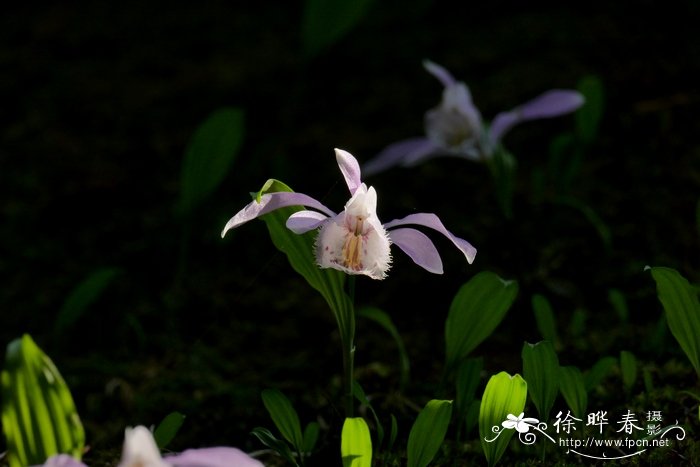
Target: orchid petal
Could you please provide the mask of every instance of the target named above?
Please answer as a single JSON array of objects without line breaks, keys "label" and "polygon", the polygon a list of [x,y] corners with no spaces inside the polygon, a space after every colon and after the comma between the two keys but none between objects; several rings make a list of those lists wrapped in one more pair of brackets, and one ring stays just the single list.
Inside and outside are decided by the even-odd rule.
[{"label": "orchid petal", "polygon": [[329,219],[327,215],[315,211],[303,210],[305,211],[300,211],[293,214],[287,219],[286,227],[296,234],[302,234],[317,228]]},{"label": "orchid petal", "polygon": [[175,467],[228,467],[232,466],[239,467],[263,467],[264,464],[238,449],[229,447],[212,447],[214,448],[191,449],[185,451],[180,454],[166,457],[165,460]]},{"label": "orchid petal", "polygon": [[153,435],[149,429],[144,426],[135,426],[137,427],[125,429],[125,436],[122,454],[119,467],[129,467],[138,465],[142,465],[150,467],[170,467],[163,461]]},{"label": "orchid petal", "polygon": [[454,85],[456,81],[449,71],[448,71],[443,67],[429,60],[424,60],[423,63],[424,68],[442,83],[445,87],[449,87]]},{"label": "orchid petal", "polygon": [[414,263],[432,273],[439,274],[443,273],[442,261],[438,252],[432,241],[424,234],[417,230],[409,228],[395,229],[389,232],[389,236],[392,242],[409,256],[414,262]]},{"label": "orchid petal", "polygon": [[280,208],[298,205],[315,208],[329,216],[335,215],[335,213],[318,201],[305,194],[292,192],[276,192],[262,195],[260,201],[255,200],[247,205],[233,217],[228,221],[221,234],[222,239],[227,231],[243,224],[258,217]]},{"label": "orchid petal", "polygon": [[67,454],[60,454],[49,457],[46,461],[41,467],[88,467],[84,464],[71,456]]},{"label": "orchid petal", "polygon": [[384,149],[376,156],[365,164],[362,169],[366,175],[374,175],[396,165],[406,166],[410,166],[438,154],[439,147],[429,139],[424,137],[418,137],[397,142],[390,145]]},{"label": "orchid petal", "polygon": [[493,120],[490,129],[490,140],[494,145],[514,126],[522,122],[537,119],[554,117],[570,113],[579,108],[584,102],[584,98],[579,92],[571,90],[550,90],[527,102],[509,111],[498,114]]},{"label": "orchid petal", "polygon": [[346,182],[352,196],[361,184],[361,173],[359,163],[349,152],[336,148],[335,151],[337,162]]},{"label": "orchid petal", "polygon": [[383,226],[387,229],[400,225],[410,224],[421,225],[435,230],[441,233],[445,236],[463,253],[470,264],[473,262],[476,254],[476,249],[467,241],[455,236],[449,231],[444,226],[436,214],[428,213],[418,213],[409,215],[401,219],[394,220],[388,223]]}]

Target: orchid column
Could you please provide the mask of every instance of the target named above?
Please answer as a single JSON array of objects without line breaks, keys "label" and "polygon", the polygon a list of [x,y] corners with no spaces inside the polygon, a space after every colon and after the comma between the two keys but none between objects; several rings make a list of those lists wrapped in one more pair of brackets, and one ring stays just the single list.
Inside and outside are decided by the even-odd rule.
[{"label": "orchid column", "polygon": [[[266,222],[275,246],[286,254],[293,268],[323,295],[334,314],[339,328],[343,349],[346,416],[352,416],[355,319],[354,300],[344,289],[345,275],[364,275],[376,280],[385,279],[391,264],[391,244],[395,245],[404,252],[418,265],[430,272],[439,274],[443,272],[441,259],[433,242],[422,232],[406,225],[420,226],[434,230],[444,235],[460,250],[470,264],[474,259],[477,250],[467,241],[457,237],[447,230],[435,214],[420,212],[382,225],[376,214],[377,190],[362,183],[359,163],[350,153],[336,148],[336,159],[351,196],[341,212],[337,214],[315,199],[307,195],[293,192],[284,184],[276,180],[268,180],[254,200],[229,220],[222,233],[222,238],[226,232],[260,216]],[[306,234],[318,231],[315,239]],[[302,205],[314,210],[302,210]]]}]

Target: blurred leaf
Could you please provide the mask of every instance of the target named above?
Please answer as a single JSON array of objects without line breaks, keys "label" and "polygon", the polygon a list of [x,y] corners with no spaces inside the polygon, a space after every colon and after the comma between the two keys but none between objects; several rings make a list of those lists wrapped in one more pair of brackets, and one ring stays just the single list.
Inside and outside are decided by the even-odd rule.
[{"label": "blurred leaf", "polygon": [[654,390],[653,378],[651,372],[648,368],[644,368],[643,371],[643,378],[645,390],[645,392],[650,393]]},{"label": "blurred leaf", "polygon": [[372,444],[369,429],[364,419],[360,417],[354,418],[346,418],[342,428],[341,441],[341,454],[343,467],[371,467],[372,461]]},{"label": "blurred leaf", "polygon": [[637,376],[637,361],[635,357],[631,352],[623,350],[620,354],[620,366],[624,390],[630,392],[636,380]]},{"label": "blurred leaf", "polygon": [[585,333],[586,327],[587,314],[585,310],[579,309],[575,309],[572,314],[570,323],[569,324],[569,331],[573,337],[580,337]]},{"label": "blurred leaf", "polygon": [[181,181],[180,212],[185,215],[189,214],[207,197],[216,189],[226,176],[235,159],[242,144],[244,136],[244,113],[242,109],[227,107],[213,112],[195,131],[186,148],[181,173]]},{"label": "blurred leaf", "polygon": [[453,371],[462,359],[466,358],[470,352],[491,334],[502,320],[515,299],[518,291],[518,284],[514,281],[505,281],[494,273],[487,271],[482,271],[462,286],[452,301],[445,326],[446,354],[446,368],[448,372]]},{"label": "blurred leaf", "polygon": [[410,431],[407,446],[407,467],[425,467],[430,463],[437,453],[442,445],[450,422],[452,411],[452,402],[445,400],[436,400],[434,399],[429,401],[419,414]]},{"label": "blurred leaf", "polygon": [[50,457],[56,454],[65,453],[79,460],[82,456],[85,438],[85,434],[72,397],[68,387],[52,361],[35,343],[30,335],[26,334],[12,342],[7,346],[5,366],[1,374],[2,388],[2,424],[7,446],[7,457],[10,467],[17,467],[31,465],[41,465]]},{"label": "blurred leaf", "polygon": [[[317,266],[313,253],[315,248],[315,235],[312,231],[302,235],[295,234],[286,227],[286,221],[293,212],[299,211],[302,207],[290,207],[275,210],[261,217],[267,226],[274,245],[285,254],[294,270],[305,278],[310,285],[322,295],[335,315],[344,345],[352,343],[354,337],[355,319],[352,301],[344,290],[345,276],[343,272],[331,268],[322,269]],[[292,191],[286,184],[270,178],[255,196],[258,201],[263,194],[275,192],[288,192]]]},{"label": "blurred leaf", "polygon": [[489,466],[494,465],[500,460],[515,430],[503,428],[502,423],[511,415],[517,416],[523,413],[527,396],[527,382],[518,374],[512,376],[505,372],[500,372],[489,379],[482,398],[479,415],[479,430],[481,444]]},{"label": "blurred leaf", "polygon": [[306,454],[311,453],[315,447],[320,433],[320,427],[319,423],[315,422],[309,422],[306,427],[303,434],[302,451]]},{"label": "blurred leaf", "polygon": [[584,385],[587,392],[598,386],[609,373],[612,368],[617,364],[617,359],[611,356],[606,356],[599,359],[584,376]]},{"label": "blurred leaf", "polygon": [[301,28],[303,55],[308,58],[315,56],[329,47],[336,42],[352,29],[366,14],[373,0],[305,0]]},{"label": "blurred leaf", "polygon": [[608,290],[608,299],[619,318],[622,323],[628,323],[629,313],[627,303],[624,295],[617,289],[612,288]]},{"label": "blurred leaf", "polygon": [[612,246],[612,235],[610,229],[607,224],[597,213],[591,206],[580,200],[571,196],[561,196],[556,200],[559,204],[570,207],[580,212],[596,231],[604,246],[608,251]]},{"label": "blurred leaf", "polygon": [[277,428],[285,439],[292,444],[295,450],[302,451],[303,439],[300,422],[296,411],[293,407],[291,403],[283,393],[275,389],[264,389],[261,394],[265,406]]},{"label": "blurred leaf", "polygon": [[294,457],[288,445],[283,441],[276,438],[267,428],[257,427],[252,430],[251,434],[258,438],[263,444],[276,452],[291,465],[296,466],[300,466]]},{"label": "blurred leaf", "polygon": [[498,202],[502,212],[507,219],[512,218],[512,203],[513,191],[515,184],[515,178],[517,170],[517,162],[514,156],[502,146],[499,146],[492,157],[486,159],[495,187]]},{"label": "blurred leaf", "polygon": [[663,267],[650,267],[651,273],[656,282],[658,297],[664,308],[669,328],[694,367],[698,375],[700,375],[700,303],[697,289],[690,285],[687,280],[674,269]]},{"label": "blurred leaf", "polygon": [[587,406],[588,401],[585,382],[581,371],[576,366],[563,366],[559,368],[560,391],[568,406],[577,418],[583,419]]},{"label": "blurred leaf", "polygon": [[532,304],[538,329],[543,339],[552,342],[553,345],[558,345],[559,340],[556,328],[556,322],[552,308],[549,301],[545,296],[538,294],[534,294],[532,297]]},{"label": "blurred leaf", "polygon": [[410,369],[410,365],[409,358],[401,337],[390,317],[387,313],[380,309],[375,307],[363,307],[358,310],[358,315],[369,319],[375,322],[381,326],[391,335],[395,342],[399,353],[399,359],[400,381],[399,380],[400,389],[404,389],[408,382]]},{"label": "blurred leaf", "polygon": [[78,285],[72,291],[62,306],[58,313],[54,327],[55,333],[62,333],[83,315],[94,302],[99,298],[103,291],[122,270],[115,268],[103,268],[95,271],[89,275]]},{"label": "blurred leaf", "polygon": [[391,422],[391,428],[388,446],[387,447],[388,452],[392,449],[398,435],[398,423],[396,417],[392,414],[391,416],[390,414]]},{"label": "blurred leaf", "polygon": [[161,449],[165,448],[174,438],[184,422],[186,416],[178,412],[172,412],[165,417],[159,424],[154,431],[153,435],[157,445]]},{"label": "blurred leaf", "polygon": [[604,92],[603,85],[599,77],[594,75],[589,75],[580,79],[577,87],[585,99],[584,105],[578,109],[575,115],[577,133],[580,139],[585,143],[590,144],[596,139],[600,122],[604,109]]},{"label": "blurred leaf", "polygon": [[528,385],[528,393],[535,405],[542,420],[547,420],[559,390],[559,381],[556,376],[559,368],[559,360],[551,342],[546,340],[533,344],[525,342],[522,349],[523,371],[523,375]]}]

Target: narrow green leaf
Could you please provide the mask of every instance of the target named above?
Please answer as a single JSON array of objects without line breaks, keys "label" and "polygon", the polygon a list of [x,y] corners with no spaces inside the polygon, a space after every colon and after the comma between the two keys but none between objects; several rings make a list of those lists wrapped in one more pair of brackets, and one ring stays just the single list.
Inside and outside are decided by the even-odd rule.
[{"label": "narrow green leaf", "polygon": [[479,429],[481,444],[489,466],[495,465],[503,455],[515,430],[503,428],[502,423],[508,419],[508,415],[517,416],[523,413],[527,397],[527,382],[518,374],[512,376],[505,372],[500,372],[489,379],[481,401],[479,416]]},{"label": "narrow green leaf", "polygon": [[302,46],[304,54],[307,58],[313,57],[331,46],[353,28],[363,17],[369,9],[373,0],[305,0],[302,22]]},{"label": "narrow green leaf", "polygon": [[491,334],[502,320],[516,297],[518,290],[517,282],[504,280],[494,273],[487,271],[482,271],[462,286],[452,301],[445,326],[446,354],[446,364],[448,372],[454,371],[458,363]]},{"label": "narrow green leaf", "polygon": [[559,391],[559,381],[558,377],[559,365],[558,357],[551,342],[546,340],[533,344],[525,343],[522,349],[523,371],[523,375],[528,385],[528,392],[539,413],[541,420],[548,420],[550,412]]},{"label": "narrow green leaf", "polygon": [[195,131],[186,148],[181,173],[181,194],[179,207],[182,214],[188,214],[216,189],[228,173],[242,144],[244,133],[244,113],[242,109],[227,107],[213,112]]},{"label": "narrow green leaf", "polygon": [[353,381],[353,396],[362,404],[368,407],[373,416],[375,422],[377,434],[377,446],[380,447],[383,440],[384,434],[384,430],[380,422],[377,414],[370,402],[361,386],[358,381]]},{"label": "narrow green leaf", "polygon": [[407,462],[408,467],[425,467],[431,462],[439,450],[445,438],[451,417],[452,411],[452,401],[435,399],[428,402],[419,414],[410,431],[407,446]]},{"label": "narrow green leaf", "polygon": [[164,449],[172,440],[174,438],[184,422],[186,416],[178,412],[171,412],[162,420],[153,432],[153,436],[159,449]]},{"label": "narrow green leaf", "polygon": [[12,341],[7,348],[5,366],[0,377],[2,384],[2,423],[7,445],[8,460],[11,467],[43,464],[46,459],[55,454],[64,453],[80,459],[84,446],[85,434],[69,389],[59,372],[49,357],[37,346],[29,335],[25,334],[22,338]]},{"label": "narrow green leaf", "polygon": [[620,354],[620,366],[624,390],[630,392],[636,380],[637,376],[637,361],[635,356],[631,352],[623,350]]},{"label": "narrow green leaf", "polygon": [[343,467],[371,467],[372,461],[372,444],[368,425],[363,418],[359,417],[353,418],[346,418],[342,428],[341,439],[341,455]]},{"label": "narrow green leaf", "polygon": [[[266,224],[274,245],[285,254],[294,270],[306,279],[308,283],[322,295],[333,312],[339,327],[344,344],[350,345],[354,337],[355,317],[352,301],[344,290],[345,276],[343,272],[333,269],[320,269],[316,263],[314,255],[315,234],[311,232],[302,235],[298,235],[290,231],[286,226],[286,222],[290,215],[302,209],[302,207],[289,207],[276,210],[261,217]],[[255,195],[257,200],[265,193],[292,191],[288,186],[277,180],[271,179],[266,182],[261,190]]]},{"label": "narrow green leaf", "polygon": [[583,419],[586,411],[588,399],[584,379],[580,369],[574,366],[563,366],[559,368],[560,391],[570,409],[577,418]]},{"label": "narrow green leaf", "polygon": [[396,417],[392,414],[390,415],[391,423],[391,428],[389,440],[387,448],[388,451],[391,451],[396,440],[398,435],[398,423]]},{"label": "narrow green leaf", "polygon": [[399,368],[400,374],[399,383],[400,389],[404,389],[408,382],[410,369],[410,364],[408,354],[406,350],[401,336],[390,317],[387,313],[380,309],[375,307],[363,307],[358,310],[357,315],[370,319],[384,328],[391,336],[396,344],[399,355]]},{"label": "narrow green leaf", "polygon": [[658,298],[662,302],[669,328],[695,369],[700,376],[700,303],[697,290],[680,274],[674,269],[663,267],[650,267],[651,273],[656,282]]},{"label": "narrow green leaf", "polygon": [[584,143],[592,143],[596,138],[600,121],[604,110],[604,91],[602,83],[599,77],[594,75],[590,75],[582,78],[579,82],[577,88],[583,95],[585,99],[584,105],[577,110],[575,117],[577,134]]},{"label": "narrow green leaf", "polygon": [[256,427],[250,433],[257,438],[266,446],[278,453],[281,457],[294,466],[299,466],[299,464],[292,453],[288,445],[282,440],[277,439],[268,429],[260,427]]},{"label": "narrow green leaf", "polygon": [[100,296],[104,290],[120,272],[120,269],[114,268],[102,268],[93,272],[74,288],[63,304],[58,313],[54,327],[56,333],[62,333],[83,315],[89,308]]},{"label": "narrow green leaf", "polygon": [[584,387],[587,392],[598,386],[609,373],[612,368],[617,364],[617,359],[611,356],[606,356],[599,359],[584,376]]},{"label": "narrow green leaf", "polygon": [[274,423],[284,438],[298,451],[302,451],[303,439],[300,422],[296,411],[287,397],[281,391],[274,389],[264,389],[261,394],[264,404]]},{"label": "narrow green leaf", "polygon": [[545,296],[538,294],[534,294],[532,297],[532,305],[538,329],[543,339],[551,342],[557,346],[559,341],[556,328],[556,322],[550,302]]}]

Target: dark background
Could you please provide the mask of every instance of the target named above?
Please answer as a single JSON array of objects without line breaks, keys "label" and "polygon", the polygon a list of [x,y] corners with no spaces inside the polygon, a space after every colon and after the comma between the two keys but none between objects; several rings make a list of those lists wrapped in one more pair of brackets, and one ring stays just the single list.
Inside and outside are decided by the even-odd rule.
[{"label": "dark background", "polygon": [[[442,64],[467,85],[486,120],[551,88],[574,88],[583,76],[598,75],[605,88],[605,109],[598,140],[589,148],[571,194],[591,208],[611,231],[609,248],[580,211],[532,199],[532,176],[546,164],[550,140],[573,127],[572,117],[522,124],[504,139],[520,163],[513,220],[500,215],[486,167],[462,160],[436,159],[414,169],[397,169],[365,180],[379,190],[379,215],[385,222],[415,212],[436,212],[454,233],[471,241],[480,252],[470,267],[446,240],[435,238],[446,266],[443,277],[428,274],[397,252],[389,278],[380,283],[359,278],[357,302],[385,308],[401,332],[412,360],[412,381],[406,395],[422,405],[441,370],[444,317],[457,288],[480,270],[491,270],[521,285],[520,297],[495,334],[477,350],[486,358],[486,372],[519,372],[521,342],[539,340],[529,301],[534,292],[551,299],[563,328],[575,310],[586,310],[587,334],[563,349],[560,360],[588,367],[603,353],[629,348],[648,361],[682,355],[669,337],[667,354],[645,354],[642,344],[662,313],[645,264],[674,267],[692,281],[700,280],[697,214],[700,182],[698,73],[700,61],[696,3],[619,2],[598,10],[588,3],[574,7],[552,2],[375,2],[358,25],[328,49],[306,60],[301,51],[302,2],[206,2],[199,6],[158,2],[133,2],[6,6],[0,21],[0,336],[5,343],[27,331],[54,360],[72,388],[95,460],[118,452],[125,425],[154,424],[175,409],[189,416],[172,449],[225,444],[252,450],[262,447],[248,433],[256,425],[272,426],[259,398],[261,388],[279,387],[295,402],[305,422],[319,415],[335,427],[341,414],[334,404],[341,364],[335,324],[322,299],[296,275],[272,245],[262,222],[252,223],[220,240],[222,226],[268,178],[275,177],[339,210],[348,197],[333,156],[333,147],[344,148],[365,162],[390,142],[422,134],[423,112],[439,103],[441,85],[420,66],[426,58]],[[197,125],[223,105],[245,109],[246,139],[236,161],[217,190],[188,221],[176,215],[183,152]],[[370,390],[392,392],[396,382],[395,346],[379,328],[361,320],[358,324],[358,377]],[[121,270],[97,302],[69,329],[56,333],[55,316],[71,290],[90,273],[104,266]],[[633,327],[622,331],[612,326],[607,291],[617,287],[628,299]],[[191,221],[185,268],[180,270],[184,226]]]}]

